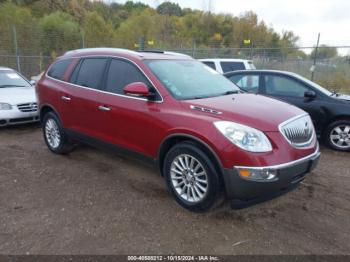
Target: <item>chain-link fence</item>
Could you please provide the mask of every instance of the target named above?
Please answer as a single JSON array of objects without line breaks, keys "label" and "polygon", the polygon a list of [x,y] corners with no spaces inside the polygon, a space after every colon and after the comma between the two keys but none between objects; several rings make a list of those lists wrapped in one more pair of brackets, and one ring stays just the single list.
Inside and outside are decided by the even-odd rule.
[{"label": "chain-link fence", "polygon": [[[333,89],[341,92],[350,93],[350,46],[344,46],[326,47],[321,45],[315,54],[315,47],[266,48],[250,47],[235,48],[222,47],[217,43],[211,43],[209,47],[197,46],[195,39],[189,47],[180,43],[167,43],[167,50],[188,54],[198,59],[203,58],[237,58],[253,60],[255,66],[259,69],[271,69],[291,71],[300,74],[317,82],[329,89]],[[118,39],[114,39],[106,34],[102,35],[97,39],[93,40],[79,31],[75,34],[62,32],[60,33],[47,31],[45,32],[38,30],[34,25],[28,25],[28,28],[23,27],[19,30],[14,26],[4,27],[0,28],[0,66],[10,67],[16,69],[24,75],[29,78],[37,75],[44,71],[50,63],[57,56],[68,50],[87,47],[100,47],[104,46],[113,47],[125,47],[120,45]],[[145,49],[164,49],[164,41],[161,46],[157,46],[158,40],[151,40],[152,45],[148,45],[146,40]],[[140,48],[136,44],[135,49]],[[138,43],[137,39],[134,43]]]},{"label": "chain-link fence", "polygon": [[257,69],[268,69],[290,71],[304,76],[322,85],[331,90],[335,90],[341,92],[350,93],[350,46],[319,46],[316,54],[315,47],[272,48],[202,48],[180,49],[171,49],[171,51],[183,53],[190,55],[198,59],[207,58],[230,58],[247,59],[253,61]]}]

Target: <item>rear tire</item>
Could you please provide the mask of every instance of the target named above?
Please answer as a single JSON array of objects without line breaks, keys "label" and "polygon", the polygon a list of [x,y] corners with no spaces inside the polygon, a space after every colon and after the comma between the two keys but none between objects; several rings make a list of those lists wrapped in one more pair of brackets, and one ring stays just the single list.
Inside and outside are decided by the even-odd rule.
[{"label": "rear tire", "polygon": [[51,112],[49,112],[43,117],[42,126],[43,133],[44,139],[50,151],[57,154],[66,154],[70,152],[73,148],[73,146],[70,142],[68,137],[65,133],[61,123],[59,119],[55,113]]},{"label": "rear tire", "polygon": [[325,131],[324,136],[325,143],[331,148],[336,150],[343,151],[350,151],[350,121],[348,120],[339,120],[330,124]]},{"label": "rear tire", "polygon": [[207,155],[199,147],[192,143],[188,142],[182,142],[169,150],[164,159],[163,172],[166,182],[168,188],[177,202],[183,207],[194,212],[204,212],[214,207],[222,194],[222,189],[220,185],[219,175],[214,165]]}]

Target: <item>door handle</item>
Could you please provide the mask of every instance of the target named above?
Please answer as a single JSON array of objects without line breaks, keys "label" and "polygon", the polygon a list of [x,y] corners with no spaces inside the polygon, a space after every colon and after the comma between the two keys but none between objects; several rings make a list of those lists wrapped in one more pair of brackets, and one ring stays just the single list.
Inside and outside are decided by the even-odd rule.
[{"label": "door handle", "polygon": [[99,106],[98,109],[102,111],[110,111],[111,109],[109,107],[103,106]]},{"label": "door handle", "polygon": [[65,101],[70,101],[71,99],[71,98],[66,96],[62,96],[61,99]]}]

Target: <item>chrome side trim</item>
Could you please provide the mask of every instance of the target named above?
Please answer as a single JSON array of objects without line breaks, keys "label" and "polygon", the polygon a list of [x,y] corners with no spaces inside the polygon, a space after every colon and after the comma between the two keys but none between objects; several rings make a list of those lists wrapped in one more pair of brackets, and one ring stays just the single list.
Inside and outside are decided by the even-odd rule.
[{"label": "chrome side trim", "polygon": [[66,84],[90,90],[97,92],[103,93],[126,98],[144,101],[155,103],[163,103],[164,101],[163,97],[152,81],[138,65],[133,61],[127,58],[122,57],[118,56],[94,55],[89,55],[85,56],[80,56],[74,57],[70,56],[70,57],[58,59],[61,60],[59,61],[63,60],[75,58],[77,59],[88,58],[99,57],[112,58],[116,58],[129,61],[131,63],[137,67],[141,72],[148,80],[159,95],[162,99],[158,101],[152,101],[145,98],[133,97],[125,95],[112,93],[107,91],[99,90],[83,86],[78,85],[65,81],[53,78],[48,75],[48,73],[51,68],[55,63],[55,62],[50,65],[45,74],[45,78],[46,77],[52,80]]},{"label": "chrome side trim", "polygon": [[[306,142],[300,144],[296,144],[289,140],[288,138],[283,131],[282,128],[289,123],[290,123],[298,119],[309,115],[310,114],[306,113],[291,118],[281,123],[278,127],[279,131],[289,144],[296,148],[301,148],[309,146],[314,139],[315,138],[315,134],[316,132],[314,126],[313,128],[313,132],[311,138]],[[311,122],[312,124],[312,119]]]},{"label": "chrome side trim", "polygon": [[190,105],[190,107],[191,109],[207,113],[217,114],[218,115],[222,114],[222,112],[218,111],[217,110],[203,107],[194,105]]},{"label": "chrome side trim", "polygon": [[245,169],[264,170],[276,170],[290,167],[306,161],[313,158],[318,156],[322,154],[321,153],[319,150],[319,146],[317,143],[317,147],[315,151],[315,152],[307,156],[300,159],[285,163],[277,165],[269,166],[256,167],[240,166],[234,166],[234,168],[239,169]]}]

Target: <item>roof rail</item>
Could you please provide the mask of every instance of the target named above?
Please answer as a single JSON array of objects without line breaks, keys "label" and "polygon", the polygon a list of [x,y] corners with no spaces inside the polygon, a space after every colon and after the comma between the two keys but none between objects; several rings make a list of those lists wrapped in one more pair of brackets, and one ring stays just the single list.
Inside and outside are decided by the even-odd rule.
[{"label": "roof rail", "polygon": [[173,55],[183,56],[187,57],[191,57],[191,56],[186,54],[175,52],[169,51],[165,51],[164,54]]},{"label": "roof rail", "polygon": [[107,51],[114,52],[112,51],[119,52],[123,52],[133,54],[138,56],[142,56],[141,54],[135,51],[127,49],[119,48],[114,48],[101,47],[97,48],[84,48],[80,49],[70,50],[64,53],[64,55],[68,55],[83,52],[103,51]]},{"label": "roof rail", "polygon": [[152,53],[157,53],[169,55],[181,56],[190,57],[189,55],[181,53],[169,51],[157,50],[144,50],[142,51],[136,51],[139,52],[143,53],[141,52]]},{"label": "roof rail", "polygon": [[135,51],[138,52],[153,53],[165,53],[165,51],[159,50],[137,50],[139,51]]}]

